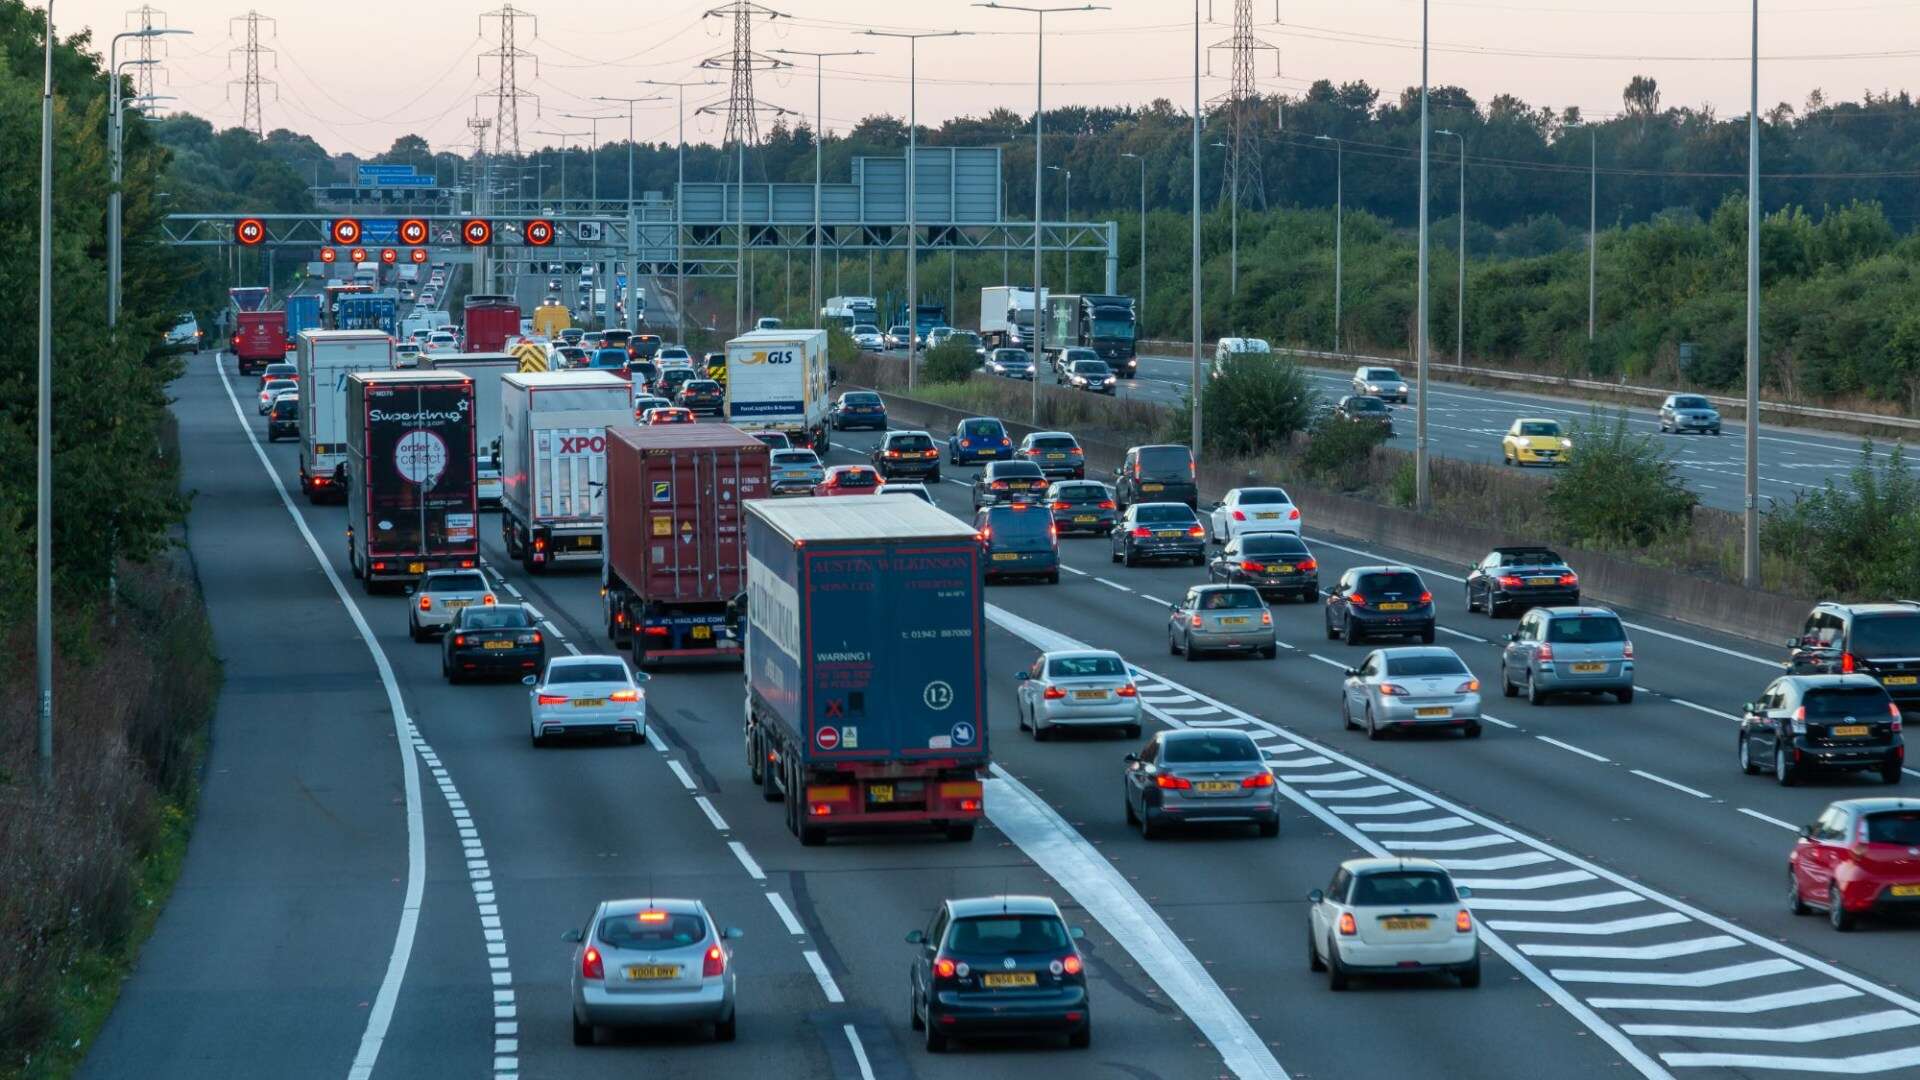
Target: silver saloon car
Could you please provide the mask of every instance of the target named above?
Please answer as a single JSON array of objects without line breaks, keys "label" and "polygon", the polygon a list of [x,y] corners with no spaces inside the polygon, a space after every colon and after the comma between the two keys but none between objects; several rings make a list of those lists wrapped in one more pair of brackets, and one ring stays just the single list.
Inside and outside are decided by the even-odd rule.
[{"label": "silver saloon car", "polygon": [[650,898],[601,902],[585,928],[568,931],[563,939],[575,944],[571,981],[573,1044],[593,1045],[597,1028],[711,1024],[717,1041],[734,1041],[737,1024],[736,988],[731,941],[743,936],[737,928],[718,928],[702,901]]},{"label": "silver saloon car", "polygon": [[1209,729],[1160,730],[1140,752],[1126,755],[1124,778],[1126,823],[1139,826],[1143,839],[1154,839],[1172,824],[1250,821],[1264,838],[1279,834],[1279,798],[1275,779],[1259,747],[1247,732]]},{"label": "silver saloon car", "polygon": [[1342,703],[1343,726],[1348,729],[1362,727],[1375,740],[1389,732],[1422,729],[1457,730],[1469,738],[1481,735],[1480,683],[1453,649],[1442,646],[1408,646],[1374,650],[1357,667],[1347,670]]},{"label": "silver saloon car", "polygon": [[1142,709],[1138,692],[1125,662],[1118,653],[1099,649],[1044,652],[1017,675],[1016,705],[1019,728],[1031,731],[1038,741],[1048,740],[1056,727],[1096,727],[1119,728],[1129,738],[1140,737]]},{"label": "silver saloon car", "polygon": [[1232,652],[1255,653],[1269,660],[1277,655],[1277,640],[1271,612],[1254,586],[1239,584],[1212,584],[1192,587],[1169,607],[1168,630],[1169,652],[1193,661],[1205,652]]}]

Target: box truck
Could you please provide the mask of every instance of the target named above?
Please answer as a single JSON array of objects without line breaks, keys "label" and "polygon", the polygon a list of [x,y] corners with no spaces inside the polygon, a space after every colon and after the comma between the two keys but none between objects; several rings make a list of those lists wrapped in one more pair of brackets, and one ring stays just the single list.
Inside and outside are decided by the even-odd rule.
[{"label": "box truck", "polygon": [[[1004,347],[1030,348],[1033,341],[1034,319],[1034,296],[1032,288],[1002,287],[984,287],[981,292],[980,325],[979,330],[983,345],[988,349]],[[1043,287],[1040,291],[1040,303],[1046,304],[1049,294]]]},{"label": "box truck", "polygon": [[497,352],[504,349],[507,338],[520,334],[520,310],[517,303],[512,297],[504,295],[473,294],[466,297],[463,308],[461,352]]},{"label": "box truck", "polygon": [[783,431],[795,447],[811,447],[824,456],[830,446],[826,416],[829,405],[827,331],[820,329],[786,329],[750,332],[728,341],[725,351],[726,418],[744,431]]},{"label": "box truck", "polygon": [[242,310],[235,313],[235,329],[230,341],[230,347],[235,356],[238,373],[244,376],[262,370],[270,363],[284,362],[287,349],[286,314],[283,310],[261,311]]},{"label": "box truck", "polygon": [[918,499],[865,498],[749,502],[747,517],[747,592],[730,613],[744,628],[746,694],[744,743],[750,774],[768,801],[785,800],[787,827],[806,845],[819,844],[834,828],[879,825],[932,826],[956,841],[969,841],[982,814],[982,773],[989,764],[986,704],[982,548],[973,531],[954,517]]},{"label": "box truck", "polygon": [[486,352],[429,354],[422,352],[419,361],[422,368],[456,371],[469,375],[474,381],[475,409],[477,497],[481,506],[491,507],[500,505],[503,492],[500,439],[502,415],[502,376],[522,370],[523,366],[517,355],[507,352]]},{"label": "box truck", "polygon": [[630,383],[604,371],[508,373],[499,377],[501,495],[503,542],[510,557],[518,558],[531,574],[555,565],[602,562],[606,497],[606,428],[632,423]]},{"label": "box truck", "polygon": [[296,343],[295,361],[300,389],[300,426],[298,472],[300,488],[310,502],[318,503],[324,498],[344,501],[347,454],[347,378],[351,373],[384,371],[392,367],[393,343],[383,332],[364,330],[315,330],[303,333]]},{"label": "box truck", "polygon": [[458,372],[425,370],[350,373],[347,377],[347,420],[348,552],[350,568],[369,593],[386,586],[415,581],[431,569],[476,567],[479,556],[478,545],[472,379]]},{"label": "box truck", "polygon": [[289,341],[289,349],[294,348],[302,331],[321,328],[320,310],[322,297],[316,293],[303,293],[288,296],[285,302],[286,334]]}]

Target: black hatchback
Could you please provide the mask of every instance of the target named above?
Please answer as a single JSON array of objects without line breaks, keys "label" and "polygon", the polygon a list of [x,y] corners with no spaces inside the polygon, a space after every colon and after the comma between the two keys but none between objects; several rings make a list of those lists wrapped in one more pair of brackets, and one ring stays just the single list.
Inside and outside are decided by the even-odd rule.
[{"label": "black hatchback", "polygon": [[1425,645],[1434,643],[1437,623],[1432,595],[1416,571],[1405,566],[1362,566],[1347,570],[1325,600],[1325,625],[1328,638],[1355,644],[1367,638],[1390,636],[1417,636]]},{"label": "black hatchback", "polygon": [[464,607],[457,612],[443,637],[443,676],[453,684],[475,676],[510,676],[516,678],[543,670],[546,656],[544,637],[531,610],[519,603]]},{"label": "black hatchback", "polygon": [[1075,942],[1084,935],[1080,928],[1069,928],[1053,899],[1039,896],[995,896],[945,901],[925,929],[912,930],[905,939],[916,948],[910,971],[910,1022],[915,1031],[923,1031],[928,1052],[943,1052],[952,1037],[1062,1033],[1073,1048],[1090,1046],[1091,1022],[1084,959]]},{"label": "black hatchback", "polygon": [[694,412],[719,416],[724,409],[725,391],[718,382],[710,379],[689,379],[682,383],[676,396],[676,403]]},{"label": "black hatchback", "polygon": [[1865,675],[1848,675],[1784,675],[1772,681],[1759,699],[1744,705],[1737,745],[1739,765],[1746,774],[1771,773],[1779,784],[1790,786],[1815,769],[1876,772],[1884,783],[1897,784],[1901,780],[1904,755],[1901,714],[1883,687]]},{"label": "black hatchback", "polygon": [[1209,581],[1252,585],[1264,599],[1296,598],[1306,603],[1319,597],[1318,561],[1301,538],[1291,533],[1247,533],[1231,538],[1209,564]]},{"label": "black hatchback", "polygon": [[1118,510],[1111,489],[1097,481],[1061,481],[1053,484],[1046,494],[1055,527],[1060,535],[1079,533],[1107,536],[1117,522]]},{"label": "black hatchback", "polygon": [[895,431],[887,433],[871,452],[870,461],[884,479],[907,478],[921,479],[936,484],[940,478],[940,451],[927,431]]},{"label": "black hatchback", "polygon": [[299,438],[299,398],[297,392],[278,396],[269,407],[267,415],[267,438],[269,442],[277,441],[282,437]]}]

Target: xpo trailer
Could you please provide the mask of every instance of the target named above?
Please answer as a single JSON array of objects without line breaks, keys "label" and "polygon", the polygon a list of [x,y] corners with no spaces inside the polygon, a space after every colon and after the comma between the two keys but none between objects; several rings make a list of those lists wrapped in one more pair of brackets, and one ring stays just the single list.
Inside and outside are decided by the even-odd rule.
[{"label": "xpo trailer", "polygon": [[606,499],[606,428],[632,423],[630,383],[604,371],[509,373],[498,377],[500,466],[502,472],[501,523],[503,542],[510,557],[519,558],[530,573],[538,573],[553,565],[602,562]]},{"label": "xpo trailer", "polygon": [[945,512],[915,499],[860,498],[754,502],[747,506],[746,685],[745,745],[750,773],[768,801],[786,800],[786,823],[804,845],[820,844],[832,828],[891,824],[934,827],[956,841],[969,841],[982,814],[982,774],[988,765],[982,548],[972,530]]},{"label": "xpo trailer", "polygon": [[810,447],[823,455],[830,448],[826,414],[830,405],[827,354],[827,330],[820,329],[752,331],[728,341],[724,355],[726,416],[731,424],[745,431],[778,431],[786,434],[795,447]]},{"label": "xpo trailer", "polygon": [[740,644],[726,626],[727,606],[745,589],[745,505],[771,496],[769,448],[754,437],[721,423],[634,427],[629,423],[606,429],[606,548],[603,569],[604,614],[609,639],[619,647],[632,647],[637,667],[664,660],[740,659]]},{"label": "xpo trailer", "polygon": [[383,332],[366,330],[306,330],[298,339],[295,357],[299,386],[300,425],[298,475],[302,493],[315,504],[324,497],[346,500],[347,432],[347,379],[351,373],[385,371],[392,367],[393,342]]},{"label": "xpo trailer", "polygon": [[382,585],[415,582],[430,569],[475,567],[479,557],[478,545],[472,379],[462,373],[442,371],[353,372],[347,376],[348,551],[350,566],[369,594]]}]

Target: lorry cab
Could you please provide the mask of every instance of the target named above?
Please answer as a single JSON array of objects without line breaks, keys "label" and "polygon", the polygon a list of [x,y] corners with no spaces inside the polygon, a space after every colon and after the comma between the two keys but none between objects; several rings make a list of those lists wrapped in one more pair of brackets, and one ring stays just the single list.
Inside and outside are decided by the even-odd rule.
[{"label": "lorry cab", "polygon": [[1060,574],[1056,526],[1047,507],[1034,502],[985,507],[975,514],[974,525],[984,551],[983,565],[986,581],[1017,576],[1043,577],[1050,583],[1058,583]]}]

